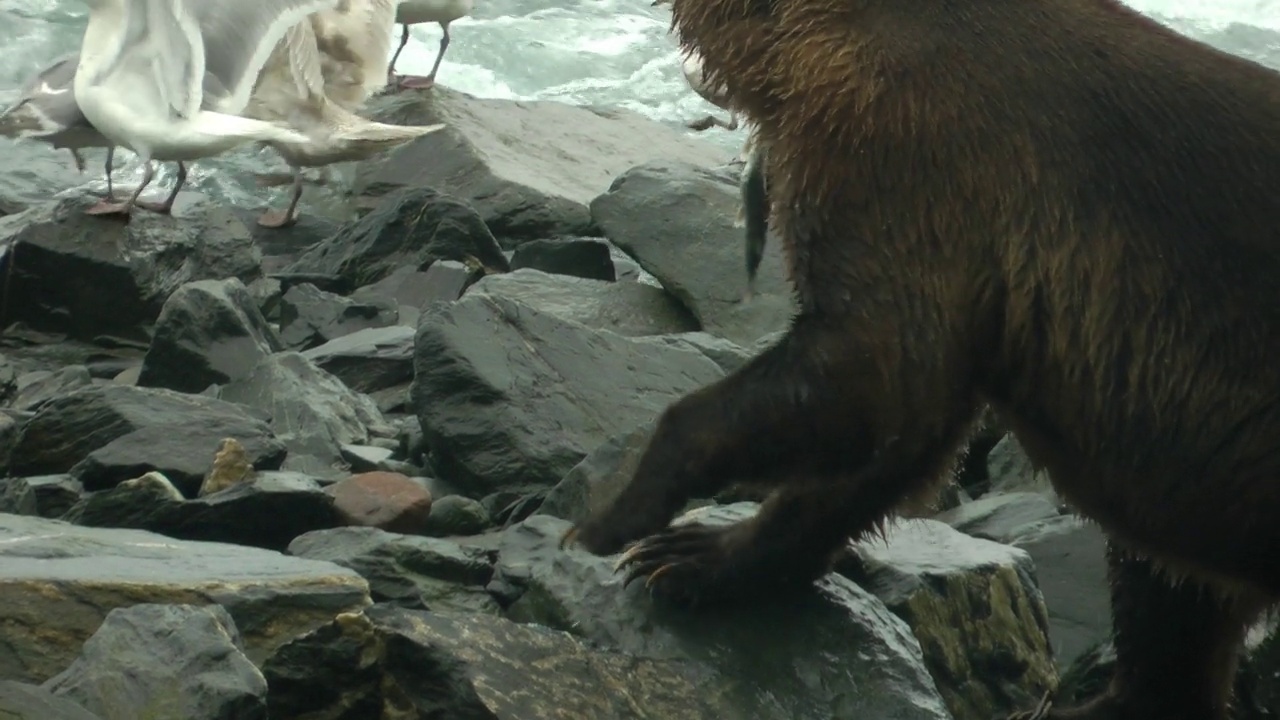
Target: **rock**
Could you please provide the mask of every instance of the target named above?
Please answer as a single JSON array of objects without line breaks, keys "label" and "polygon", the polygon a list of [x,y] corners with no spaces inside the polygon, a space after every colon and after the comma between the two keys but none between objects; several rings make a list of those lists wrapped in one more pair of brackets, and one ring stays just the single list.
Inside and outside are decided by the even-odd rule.
[{"label": "rock", "polygon": [[549,515],[576,523],[585,520],[592,511],[612,501],[629,483],[656,427],[656,418],[628,431],[614,435],[594,448],[549,491],[536,513]]},{"label": "rock", "polygon": [[690,347],[701,352],[718,365],[726,374],[735,371],[758,353],[743,348],[728,340],[700,331],[693,331],[663,335],[657,338],[672,344]]},{"label": "rock", "polygon": [[289,553],[302,557],[332,562],[356,571],[368,581],[371,597],[377,602],[386,601],[402,606],[438,611],[453,610],[499,614],[497,602],[484,590],[494,573],[487,551],[440,539],[392,533],[369,527],[349,527],[307,533],[296,538],[289,546]]},{"label": "rock", "polygon": [[74,701],[64,697],[59,697],[37,685],[7,680],[0,680],[0,718],[7,720],[103,720],[100,717],[86,710]]},{"label": "rock", "polygon": [[988,494],[978,499],[938,514],[935,518],[969,535],[999,542],[1006,542],[1032,526],[1062,515],[1054,499],[1040,492],[1013,492],[1000,494]]},{"label": "rock", "polygon": [[268,709],[271,718],[321,720],[367,720],[396,717],[393,707],[384,716],[381,686],[384,644],[368,619],[362,613],[342,613],[326,624],[285,644],[261,665],[269,686]]},{"label": "rock", "polygon": [[183,394],[168,390],[107,384],[87,387],[49,400],[23,427],[12,452],[11,475],[35,475],[68,472],[88,490],[99,490],[154,469],[166,474],[188,497],[195,495],[211,463],[212,455],[224,437],[234,437],[247,447],[256,469],[278,469],[286,451],[264,422],[250,417],[238,406],[210,397]]},{"label": "rock", "polygon": [[679,396],[720,378],[720,370],[702,354],[654,342],[642,342],[569,322],[509,299],[474,293],[451,305],[435,305],[425,312],[415,340],[415,378],[412,388],[413,407],[433,452],[433,466],[439,474],[462,487],[468,496],[477,497],[500,488],[551,486],[601,442],[653,418]]},{"label": "rock", "polygon": [[925,662],[955,720],[989,720],[1033,707],[1046,692],[1056,688],[1057,673],[1049,645],[1047,612],[1036,584],[1034,563],[1026,552],[1010,546],[966,536],[943,523],[923,518],[890,524],[883,540],[871,539],[854,545],[860,571],[852,579],[873,593],[910,626],[923,651]]},{"label": "rock", "polygon": [[257,409],[269,415],[272,434],[289,449],[283,468],[319,474],[330,471],[342,461],[340,447],[345,444],[369,442],[371,428],[383,428],[386,424],[376,404],[366,396],[350,389],[337,378],[297,352],[283,352],[264,358],[241,380],[222,387],[217,396],[223,400]]},{"label": "rock", "polygon": [[0,479],[0,512],[40,516],[50,518],[59,518],[79,500],[83,492],[83,487],[78,481],[65,474]]},{"label": "rock", "polygon": [[393,326],[362,330],[330,341],[320,346],[304,352],[303,356],[341,380],[354,391],[370,393],[410,383],[413,378],[413,347],[415,332],[413,328]]},{"label": "rock", "polygon": [[424,269],[437,260],[453,260],[466,263],[474,262],[500,272],[510,270],[509,264],[485,223],[469,204],[452,196],[424,186],[401,189],[383,199],[373,211],[307,251],[287,270],[294,272],[338,274],[354,287],[364,286],[386,278],[399,268],[409,267]]},{"label": "rock", "polygon": [[608,243],[592,238],[562,238],[556,239],[528,240],[517,246],[511,259],[512,270],[528,268],[551,274],[570,276],[587,279],[613,282],[618,279]]},{"label": "rock", "polygon": [[286,347],[298,350],[310,349],[331,340],[361,329],[397,325],[398,315],[397,307],[379,297],[369,301],[361,301],[322,291],[310,284],[301,284],[290,288],[281,298],[280,309],[281,339]]},{"label": "rock", "polygon": [[661,289],[638,283],[604,281],[552,275],[537,270],[521,269],[510,273],[487,276],[473,286],[467,294],[481,293],[515,300],[560,318],[580,323],[597,330],[607,330],[626,336],[646,336],[697,330],[698,324],[682,305]]},{"label": "rock", "polygon": [[473,205],[496,236],[524,240],[559,235],[590,235],[595,228],[587,206],[619,173],[636,164],[658,159],[678,159],[711,167],[729,160],[730,152],[629,110],[598,107],[579,107],[555,101],[516,102],[478,98],[437,85],[430,93],[403,93],[382,98],[371,105],[373,117],[392,123],[446,123],[446,129],[396,148],[383,159],[359,164],[353,190],[367,195],[382,194],[401,187],[444,187]]},{"label": "rock", "polygon": [[987,457],[987,463],[990,493],[1004,493],[1016,491],[1032,491],[1052,493],[1053,489],[1045,472],[1036,470],[1012,434],[1007,434],[991,449]]},{"label": "rock", "polygon": [[76,701],[105,720],[138,720],[142,718],[182,718],[192,720],[267,720],[267,682],[259,670],[243,653],[240,635],[230,614],[220,605],[142,604],[111,610],[70,667],[44,684],[47,689]]},{"label": "rock", "polygon": [[111,609],[141,603],[218,603],[228,610],[243,634],[246,655],[257,664],[286,640],[330,620],[338,612],[360,608],[369,602],[366,583],[354,572],[331,563],[284,556],[279,553],[219,543],[186,542],[143,531],[80,527],[59,521],[0,514],[0,647],[0,677],[40,683],[68,666]]},{"label": "rock", "polygon": [[19,370],[11,360],[0,353],[0,406],[7,405],[19,389],[17,379],[19,374]]},{"label": "rock", "polygon": [[353,472],[369,472],[383,469],[388,463],[393,462],[394,451],[389,448],[367,445],[346,444],[341,447],[342,458],[349,464]]},{"label": "rock", "polygon": [[398,304],[401,316],[398,324],[413,327],[417,326],[416,317],[412,323],[406,315],[415,314],[428,302],[439,301],[451,302],[460,298],[465,290],[484,275],[483,269],[474,269],[459,261],[451,260],[435,260],[424,271],[411,267],[398,268],[379,281],[359,288],[352,293],[352,298],[367,301],[384,298]]},{"label": "rock", "polygon": [[142,328],[155,321],[166,299],[182,285],[195,280],[237,278],[248,282],[261,274],[262,257],[244,222],[237,218],[233,209],[208,201],[177,209],[172,216],[142,213],[129,223],[83,215],[83,210],[96,199],[85,196],[76,196],[29,208],[26,212],[0,218],[0,246],[11,245],[1,271],[8,275],[7,298],[10,311],[4,324],[19,320],[40,328],[66,332],[76,338],[89,339],[105,334],[147,339]]},{"label": "rock", "polygon": [[151,343],[143,361],[137,384],[144,387],[161,387],[188,393],[199,393],[214,384],[224,384],[244,377],[258,361],[283,347],[280,340],[262,315],[244,284],[236,278],[225,280],[203,280],[185,284],[170,296],[159,315]]},{"label": "rock", "polygon": [[372,527],[396,533],[412,534],[422,531],[432,510],[432,496],[425,487],[398,473],[386,472],[363,472],[329,486],[326,490],[334,499],[335,508],[346,524]]},{"label": "rock", "polygon": [[35,371],[19,375],[16,379],[16,391],[10,406],[23,411],[37,411],[40,405],[52,398],[93,384],[93,379],[87,367],[83,365],[72,365],[53,371]]},{"label": "rock", "polygon": [[134,481],[126,481],[113,488],[88,495],[69,510],[64,519],[81,525],[147,530],[182,539],[232,543],[281,551],[296,537],[308,531],[331,528],[343,524],[332,499],[314,479],[292,473],[261,473],[248,482],[193,500],[184,500],[172,486],[166,491],[167,480],[157,473],[149,473]]},{"label": "rock", "polygon": [[746,279],[742,229],[733,226],[740,202],[736,179],[682,162],[646,164],[629,169],[617,177],[607,191],[591,202],[592,217],[609,240],[633,257],[694,315],[705,332],[746,346],[769,333],[785,329],[794,311],[791,283],[787,280],[780,242],[767,242],[753,298],[743,302]]},{"label": "rock", "polygon": [[[578,549],[560,550],[558,541],[570,523],[539,514],[507,529],[502,536],[495,579],[518,591],[506,617],[568,631],[600,647],[647,659],[690,662],[701,670],[696,697],[722,699],[721,717],[844,720],[871,718],[950,718],[911,629],[874,596],[838,574],[829,574],[815,584],[814,590],[777,603],[750,603],[712,613],[666,611],[652,602],[640,582],[624,589],[613,569],[614,558],[597,557]],[[751,516],[753,505],[745,503],[696,511],[684,517],[715,525]]]},{"label": "rock", "polygon": [[202,497],[254,479],[255,472],[246,450],[242,444],[234,438],[229,437],[222,440],[215,455],[212,467],[205,476],[198,493]]},{"label": "rock", "polygon": [[490,527],[492,521],[488,512],[479,501],[459,495],[447,495],[433,500],[431,513],[421,530],[421,534],[436,537],[461,536],[478,535]]}]

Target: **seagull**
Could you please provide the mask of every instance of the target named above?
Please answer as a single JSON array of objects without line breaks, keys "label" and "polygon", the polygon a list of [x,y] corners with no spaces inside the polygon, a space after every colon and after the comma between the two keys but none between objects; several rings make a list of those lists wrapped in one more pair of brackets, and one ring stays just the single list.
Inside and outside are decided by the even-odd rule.
[{"label": "seagull", "polygon": [[[191,160],[215,155],[248,142],[282,141],[307,142],[305,135],[283,124],[240,117],[264,62],[285,31],[311,13],[336,5],[340,0],[83,0],[90,8],[74,81],[74,96],[87,120],[112,143],[132,149],[144,162],[143,181],[127,201],[101,203],[86,212],[129,215],[141,192],[152,181],[155,160]],[[166,202],[170,205],[186,178],[185,167],[180,164],[177,183]]]},{"label": "seagull", "polygon": [[[450,40],[449,27],[451,22],[467,15],[472,11],[474,0],[399,0],[396,10],[395,22],[404,24],[400,43],[387,68],[387,83],[397,83],[399,88],[427,88],[434,84],[435,77]],[[441,26],[443,34],[439,44],[439,50],[430,73],[425,77],[412,75],[396,76],[394,70],[398,57],[408,42],[411,24],[434,22]]]},{"label": "seagull", "polygon": [[[266,212],[257,220],[264,227],[285,227],[297,221],[296,209],[304,187],[301,168],[326,166],[332,163],[362,159],[383,150],[446,127],[442,124],[423,126],[406,126],[373,122],[352,112],[369,94],[368,86],[358,82],[343,84],[337,79],[330,81],[338,86],[334,99],[329,96],[326,78],[362,78],[359,48],[385,40],[392,24],[393,10],[389,0],[349,0],[334,9],[323,11],[289,28],[264,65],[244,115],[267,121],[286,120],[311,138],[305,143],[270,141],[266,142],[284,158],[292,170],[292,197],[286,209]],[[322,54],[322,46],[327,49],[343,47],[345,51]],[[328,31],[322,44],[317,34],[317,27]],[[381,73],[381,58],[385,58],[385,46],[376,66],[375,72]]]}]

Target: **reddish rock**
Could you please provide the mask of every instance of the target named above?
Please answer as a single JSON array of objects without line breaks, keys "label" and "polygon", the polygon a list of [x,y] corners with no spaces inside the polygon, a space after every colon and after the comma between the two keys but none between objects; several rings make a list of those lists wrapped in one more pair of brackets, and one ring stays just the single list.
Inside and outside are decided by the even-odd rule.
[{"label": "reddish rock", "polygon": [[374,527],[395,533],[416,534],[424,528],[432,507],[432,495],[426,488],[400,473],[376,471],[355,475],[330,486],[325,490],[334,498],[336,508],[347,524]]}]

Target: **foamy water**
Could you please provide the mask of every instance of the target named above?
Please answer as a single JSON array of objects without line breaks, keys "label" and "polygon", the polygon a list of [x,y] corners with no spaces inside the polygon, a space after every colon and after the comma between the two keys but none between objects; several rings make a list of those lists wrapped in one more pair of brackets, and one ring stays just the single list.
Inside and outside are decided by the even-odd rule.
[{"label": "foamy water", "polygon": [[[620,106],[673,125],[717,110],[690,91],[680,72],[678,51],[669,31],[669,11],[642,0],[477,0],[474,15],[452,23],[450,46],[438,75],[439,83],[483,97],[529,100],[538,99]],[[1127,0],[1138,11],[1226,50],[1280,69],[1280,0]],[[0,0],[0,103],[9,103],[25,79],[58,55],[78,48],[87,10],[82,0]],[[82,177],[72,169],[69,154],[34,142],[15,143],[0,137],[0,195],[25,196],[40,187],[100,187],[102,151],[86,152],[90,170]],[[250,172],[284,167],[269,152],[244,149],[193,164],[188,186],[255,205],[244,177]],[[414,26],[410,42],[398,61],[397,70],[424,73],[430,69],[441,33],[437,25]],[[135,183],[141,171],[130,153],[121,152],[117,182]],[[706,140],[737,149],[742,133],[715,128],[701,134]],[[167,186],[171,169],[165,165],[157,180]]]}]

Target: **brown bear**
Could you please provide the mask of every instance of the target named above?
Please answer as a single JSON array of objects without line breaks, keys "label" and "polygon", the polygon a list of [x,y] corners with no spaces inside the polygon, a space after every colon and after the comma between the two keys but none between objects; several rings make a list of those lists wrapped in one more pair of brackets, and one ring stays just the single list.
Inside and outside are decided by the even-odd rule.
[{"label": "brown bear", "polygon": [[[1191,40],[1113,0],[673,0],[673,27],[683,48],[700,53],[709,82],[719,83],[765,141],[770,215],[785,252],[800,309],[785,336],[738,371],[673,403],[663,414],[629,487],[565,536],[598,555],[628,549],[619,564],[661,598],[690,604],[758,598],[764,588],[803,587],[825,571],[832,553],[875,528],[906,502],[938,488],[982,406],[994,406],[1064,499],[1107,532],[1118,669],[1107,692],[1079,709],[1048,708],[1047,717],[1098,720],[1223,720],[1245,629],[1280,597],[1280,73]],[[775,488],[753,519],[727,528],[667,525],[684,503],[743,480]]]}]

